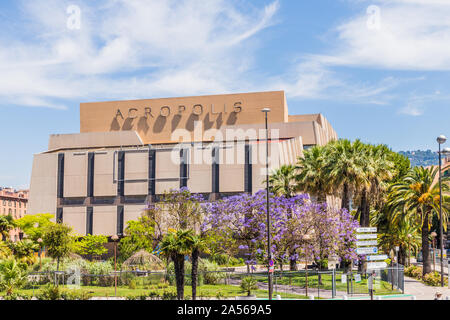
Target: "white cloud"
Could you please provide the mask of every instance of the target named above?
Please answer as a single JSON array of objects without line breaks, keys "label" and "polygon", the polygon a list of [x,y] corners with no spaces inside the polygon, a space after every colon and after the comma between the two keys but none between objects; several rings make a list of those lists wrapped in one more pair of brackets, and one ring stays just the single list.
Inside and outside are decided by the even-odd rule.
[{"label": "white cloud", "polygon": [[390,104],[395,98],[394,90],[407,81],[424,80],[386,76],[380,79],[368,81],[355,80],[336,67],[357,67],[390,70],[450,70],[450,7],[447,0],[374,0],[381,8],[381,30],[367,29],[367,16],[364,11],[334,29],[336,43],[323,54],[303,55],[300,63],[294,62],[286,66],[286,71],[272,77],[263,77],[263,70],[255,74],[254,60],[261,31],[275,23],[280,3],[276,0],[265,6],[256,7],[247,2],[244,11],[240,2],[221,0],[152,1],[136,0],[92,1],[80,1],[81,15],[81,30],[69,30],[66,26],[69,1],[51,0],[23,1],[24,24],[18,32],[22,37],[4,35],[0,36],[0,97],[3,102],[63,109],[65,105],[53,102],[68,99],[87,101],[91,99],[124,99],[266,90],[285,90],[289,98],[342,100],[351,103]]},{"label": "white cloud", "polygon": [[394,70],[450,70],[450,1],[437,0],[433,1],[427,0],[407,0],[385,1],[377,1],[380,6],[380,28],[376,30],[367,27],[368,16],[365,11],[336,28],[337,36],[339,43],[335,54],[331,55],[317,56],[316,59],[328,65],[364,66],[374,68],[380,68]]},{"label": "white cloud", "polygon": [[61,105],[50,102],[55,98],[62,99],[76,98],[84,101],[98,96],[110,99],[130,97],[138,98],[173,95],[227,92],[247,85],[243,76],[252,62],[252,54],[256,47],[252,37],[273,24],[280,4],[276,0],[264,7],[243,11],[238,9],[237,2],[222,0],[151,1],[133,0],[98,1],[93,5],[91,1],[81,2],[81,30],[69,30],[66,26],[68,17],[66,10],[70,3],[66,1],[46,0],[22,1],[25,25],[17,32],[23,35],[22,40],[14,40],[7,35],[0,36],[0,96],[5,103],[15,101],[19,104],[31,106],[45,106],[53,108],[65,108]]},{"label": "white cloud", "polygon": [[[379,28],[368,28],[369,14],[364,10],[334,28],[329,39],[332,44],[324,53],[303,56],[303,61],[296,70],[297,81],[288,81],[284,84],[291,96],[310,98],[332,99],[356,103],[388,105],[402,100],[406,102],[400,113],[417,116],[423,114],[425,109],[423,105],[435,97],[423,94],[420,99],[412,94],[405,94],[396,89],[409,82],[426,80],[422,75],[413,78],[409,75],[403,78],[390,76],[365,83],[359,79],[349,78],[348,69],[371,69],[397,72],[401,71],[412,72],[446,71],[450,70],[450,0],[349,0],[361,4],[378,5],[380,10]],[[315,67],[301,70],[304,65]]]}]

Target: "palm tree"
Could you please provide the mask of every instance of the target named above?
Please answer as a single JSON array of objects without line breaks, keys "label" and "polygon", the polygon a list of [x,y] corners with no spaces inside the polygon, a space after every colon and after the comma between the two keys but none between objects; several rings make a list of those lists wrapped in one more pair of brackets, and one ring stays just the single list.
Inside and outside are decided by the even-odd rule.
[{"label": "palm tree", "polygon": [[184,300],[184,284],[185,272],[184,268],[185,256],[186,255],[192,252],[192,242],[193,234],[192,230],[179,230],[177,231],[171,232],[166,235],[161,242],[161,251],[174,262],[177,292],[177,300]]},{"label": "palm tree", "polygon": [[297,189],[315,197],[319,203],[325,203],[327,200],[326,196],[331,193],[331,185],[327,176],[325,168],[326,152],[326,147],[318,146],[314,146],[304,152],[304,156],[298,159],[297,168],[299,172],[296,177],[297,183]]},{"label": "palm tree", "polygon": [[[415,167],[403,180],[393,185],[392,190],[389,196],[389,206],[394,214],[393,219],[401,217],[407,217],[411,219],[419,219],[421,227],[422,248],[423,258],[423,275],[431,272],[431,263],[429,253],[429,233],[433,215],[439,215],[439,184],[434,182],[439,169],[435,167],[428,168],[420,167]],[[443,225],[446,226],[447,216],[449,209],[449,203],[445,201],[443,207]],[[444,192],[448,192],[450,188],[446,183],[443,183],[442,187]],[[443,182],[449,181],[449,178],[444,178]]]},{"label": "palm tree", "polygon": [[8,296],[12,295],[14,290],[21,287],[26,283],[27,279],[27,275],[24,266],[20,264],[14,259],[4,260],[0,265],[0,290],[5,291]]},{"label": "palm tree", "polygon": [[278,169],[272,172],[269,178],[269,181],[271,192],[277,196],[283,196],[287,198],[292,198],[298,192],[298,187],[296,181],[296,167],[293,165],[283,165]]},{"label": "palm tree", "polygon": [[3,216],[1,214],[0,217],[0,236],[2,237],[1,240],[5,240],[7,239],[9,235],[9,231],[15,228],[16,227],[16,223],[15,223],[12,215],[11,214]]},{"label": "palm tree", "polygon": [[372,204],[379,208],[382,204],[382,201],[389,184],[395,174],[394,163],[387,158],[392,151],[383,145],[374,146],[372,145],[365,145],[362,149],[361,157],[365,163],[363,170],[366,177],[362,180],[361,189],[359,192],[359,204],[355,219],[360,218],[360,225],[363,227],[370,227],[370,213]]},{"label": "palm tree", "polygon": [[364,144],[359,139],[352,143],[352,142],[346,139],[335,141],[327,145],[327,150],[325,164],[325,175],[329,178],[335,192],[336,193],[341,194],[341,207],[350,211],[350,202],[352,198],[352,194],[358,191],[362,185],[368,185],[368,179],[365,170],[366,164],[363,155]]},{"label": "palm tree", "polygon": [[35,258],[34,253],[35,251],[39,250],[39,245],[35,243],[31,240],[29,239],[25,239],[20,241],[13,243],[10,244],[10,248],[13,252],[14,256],[21,262],[25,263],[29,265],[33,264],[35,262]]},{"label": "palm tree", "polygon": [[421,241],[420,232],[420,223],[413,218],[409,217],[404,217],[397,221],[392,221],[383,233],[381,233],[380,240],[380,245],[385,252],[392,252],[397,245],[400,248],[399,253],[399,263],[406,266],[406,257],[408,257],[408,266],[410,262],[411,249],[415,253],[417,253]]},{"label": "palm tree", "polygon": [[10,258],[12,256],[12,252],[7,243],[3,242],[0,242],[0,260],[4,260]]},{"label": "palm tree", "polygon": [[196,300],[198,272],[198,265],[200,252],[207,252],[208,250],[206,240],[200,236],[196,235],[192,235],[190,239],[190,245],[192,250],[191,257],[192,263],[191,272],[192,294],[192,300]]}]

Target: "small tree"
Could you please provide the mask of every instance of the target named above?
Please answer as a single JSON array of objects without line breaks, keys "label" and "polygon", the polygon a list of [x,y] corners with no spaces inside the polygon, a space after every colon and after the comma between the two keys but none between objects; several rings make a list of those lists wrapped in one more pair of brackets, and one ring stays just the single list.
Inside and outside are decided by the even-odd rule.
[{"label": "small tree", "polygon": [[156,242],[155,233],[155,224],[153,220],[148,216],[144,215],[136,221],[128,221],[127,226],[125,230],[125,236],[121,239],[119,244],[120,260],[123,261],[127,259],[134,253],[140,250],[145,250],[151,253],[153,251],[155,240]]},{"label": "small tree", "polygon": [[47,228],[43,236],[43,242],[47,249],[48,255],[54,259],[57,259],[57,272],[59,269],[60,259],[68,256],[72,252],[73,248],[73,237],[71,236],[72,228],[64,224],[53,224]]},{"label": "small tree", "polygon": [[179,230],[175,232],[169,232],[163,239],[161,243],[161,251],[174,262],[177,292],[177,300],[184,300],[184,283],[185,271],[184,269],[185,255],[189,254],[192,250],[192,238],[193,234],[191,230]]},{"label": "small tree", "polygon": [[46,228],[54,224],[51,220],[54,216],[51,214],[36,214],[32,215],[27,215],[15,221],[16,225],[23,231],[23,233],[27,235],[29,239],[33,240],[35,242],[42,238]]},{"label": "small tree", "polygon": [[247,296],[251,296],[251,291],[253,290],[257,290],[258,288],[256,279],[252,277],[246,277],[242,279],[241,284],[240,286],[243,291],[247,293]]},{"label": "small tree", "polygon": [[16,226],[16,224],[11,214],[3,216],[4,215],[0,215],[0,240],[6,240],[8,237],[10,229],[11,230],[15,228]]},{"label": "small tree", "polygon": [[84,237],[79,241],[75,243],[74,250],[77,253],[83,255],[99,256],[108,252],[108,250],[103,245],[108,242],[107,237],[103,235],[93,235],[89,234]]}]

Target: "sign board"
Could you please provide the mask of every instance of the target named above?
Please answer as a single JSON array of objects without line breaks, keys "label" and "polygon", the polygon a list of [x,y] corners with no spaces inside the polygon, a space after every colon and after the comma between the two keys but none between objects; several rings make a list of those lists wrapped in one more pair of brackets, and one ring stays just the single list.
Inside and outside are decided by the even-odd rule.
[{"label": "sign board", "polygon": [[367,264],[367,269],[372,269],[387,268],[387,266],[386,262],[370,262],[368,263]]},{"label": "sign board", "polygon": [[362,255],[370,254],[374,254],[378,253],[378,248],[376,247],[361,247],[356,249],[357,254]]},{"label": "sign board", "polygon": [[361,281],[361,275],[359,274],[355,274],[355,277],[354,278],[356,283],[360,283]]},{"label": "sign board", "polygon": [[376,246],[378,244],[377,240],[372,240],[374,241],[358,241],[356,242],[357,246]]},{"label": "sign board", "polygon": [[341,283],[345,284],[346,282],[347,284],[347,276],[344,274],[342,274],[341,279]]},{"label": "sign board", "polygon": [[269,273],[273,273],[274,271],[274,266],[270,266],[269,269]]},{"label": "sign board", "polygon": [[366,256],[367,261],[379,261],[388,259],[388,256],[386,255],[368,255],[370,256]]},{"label": "sign board", "polygon": [[274,261],[273,260],[269,260],[269,266],[272,267],[274,266]]},{"label": "sign board", "polygon": [[377,232],[377,228],[375,227],[364,227],[366,228],[362,227],[364,228],[358,228],[356,229],[357,233],[362,233]]},{"label": "sign board", "polygon": [[377,239],[377,234],[358,234],[357,236],[356,234],[356,239],[359,240],[373,239]]}]

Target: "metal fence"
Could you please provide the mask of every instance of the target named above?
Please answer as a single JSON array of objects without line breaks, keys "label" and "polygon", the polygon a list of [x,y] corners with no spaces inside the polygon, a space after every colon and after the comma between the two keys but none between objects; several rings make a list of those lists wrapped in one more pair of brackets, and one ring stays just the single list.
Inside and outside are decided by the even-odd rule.
[{"label": "metal fence", "polygon": [[[274,298],[279,296],[283,299],[305,299],[312,295],[317,299],[331,299],[340,296],[369,295],[369,273],[353,271],[348,272],[341,270],[327,270],[323,271],[315,270],[283,271],[276,270],[273,274],[273,290]],[[140,291],[175,290],[175,277],[173,273],[149,271],[122,271],[105,275],[68,272],[62,271],[60,272],[34,272],[29,275],[29,286],[36,290],[48,283],[65,286],[77,286],[82,289],[91,289],[95,287],[111,288],[116,286],[131,290],[140,289]],[[198,272],[197,289],[198,297],[215,298],[219,299],[223,296],[241,295],[245,293],[240,287],[243,278],[250,277],[256,279],[256,287],[252,292],[260,299],[268,296],[268,272],[254,272],[249,274],[245,272],[229,271],[202,271]],[[375,295],[383,295],[403,293],[404,289],[404,267],[400,265],[384,269],[376,270],[373,283],[373,287]],[[190,286],[192,282],[190,273],[185,273],[185,285]]]}]

